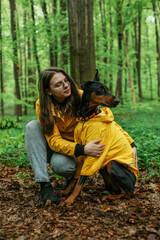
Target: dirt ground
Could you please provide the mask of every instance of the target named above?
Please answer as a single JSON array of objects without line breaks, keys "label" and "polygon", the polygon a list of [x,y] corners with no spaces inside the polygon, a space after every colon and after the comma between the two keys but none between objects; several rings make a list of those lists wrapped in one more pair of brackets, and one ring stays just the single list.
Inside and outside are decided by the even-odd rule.
[{"label": "dirt ground", "polygon": [[[135,187],[134,193],[130,198],[112,199],[103,189],[103,181],[100,175],[93,176],[87,180],[85,187],[81,195],[71,207],[62,207],[58,205],[45,206],[41,201],[39,194],[39,185],[34,183],[33,174],[30,168],[9,167],[1,165],[0,188],[1,219],[0,230],[0,240],[9,240],[13,239],[22,240],[42,240],[61,239],[65,240],[76,239],[112,239],[139,239],[156,240],[160,239],[160,180],[158,176],[147,180],[147,172],[141,172]],[[59,195],[60,191],[64,186],[64,179],[51,176],[51,181],[60,200],[62,201],[66,198]]]}]

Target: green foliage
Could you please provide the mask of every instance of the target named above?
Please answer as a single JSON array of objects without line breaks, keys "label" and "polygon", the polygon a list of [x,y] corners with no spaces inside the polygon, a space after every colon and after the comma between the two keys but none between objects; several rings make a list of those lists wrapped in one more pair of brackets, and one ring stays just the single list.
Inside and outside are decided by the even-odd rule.
[{"label": "green foliage", "polygon": [[141,134],[135,137],[136,143],[137,143],[139,160],[139,167],[142,169],[148,169],[150,172],[154,167],[160,169],[160,144],[159,146],[160,141],[160,137],[156,136],[154,133],[150,132],[149,133],[144,130],[142,130]]},{"label": "green foliage", "polygon": [[24,136],[24,132],[23,134],[22,129],[14,129],[16,128],[12,129],[0,130],[0,136],[1,134],[0,143],[0,161],[10,165],[17,166],[24,166],[29,162],[27,156],[25,149]]},{"label": "green foliage", "polygon": [[17,117],[15,118],[7,118],[3,120],[0,120],[0,129],[16,128],[21,128],[21,126],[19,122],[20,121],[23,119],[21,117]]}]

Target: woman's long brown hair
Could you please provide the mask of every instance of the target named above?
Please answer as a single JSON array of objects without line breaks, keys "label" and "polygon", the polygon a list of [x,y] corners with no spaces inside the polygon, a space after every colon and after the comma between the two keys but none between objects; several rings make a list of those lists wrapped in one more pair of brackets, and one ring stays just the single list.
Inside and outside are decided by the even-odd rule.
[{"label": "woman's long brown hair", "polygon": [[[67,114],[68,118],[76,116],[76,113],[78,109],[80,101],[80,96],[78,92],[78,89],[72,78],[66,73],[63,69],[55,67],[51,67],[47,69],[45,69],[42,73],[41,71],[39,82],[38,88],[39,88],[40,111],[39,117],[41,129],[43,134],[46,135],[50,136],[53,132],[54,122],[54,120],[51,109],[51,103],[54,103],[54,110],[57,116],[59,110],[61,110],[62,114],[64,113],[64,110]],[[59,72],[63,73],[69,80],[71,84],[71,96],[67,97],[62,106],[59,105],[54,98],[54,96],[49,96],[47,93],[47,89],[51,88],[50,87],[50,81],[53,76],[57,73],[59,73]]]}]

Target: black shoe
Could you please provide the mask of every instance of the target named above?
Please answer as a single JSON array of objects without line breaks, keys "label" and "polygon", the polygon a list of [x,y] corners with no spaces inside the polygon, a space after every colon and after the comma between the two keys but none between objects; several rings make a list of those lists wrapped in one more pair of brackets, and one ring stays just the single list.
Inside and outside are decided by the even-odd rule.
[{"label": "black shoe", "polygon": [[42,182],[44,183],[40,183],[41,187],[40,194],[43,202],[45,203],[48,201],[46,200],[51,200],[51,202],[57,204],[57,206],[60,202],[57,196],[54,191],[50,182]]}]

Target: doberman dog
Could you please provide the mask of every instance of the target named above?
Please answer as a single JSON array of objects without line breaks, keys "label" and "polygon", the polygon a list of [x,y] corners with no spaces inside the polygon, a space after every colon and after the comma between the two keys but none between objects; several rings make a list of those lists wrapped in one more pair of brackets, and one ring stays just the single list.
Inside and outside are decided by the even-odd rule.
[{"label": "doberman dog", "polygon": [[[101,111],[98,106],[116,107],[119,103],[119,100],[109,92],[108,88],[102,83],[100,83],[99,78],[98,70],[96,70],[96,74],[93,81],[82,82],[81,86],[83,91],[84,91],[82,97],[78,113],[79,120],[85,124],[85,122],[89,122],[90,118],[94,121],[96,115],[98,115]],[[129,188],[132,188],[131,191],[132,192],[135,181],[135,177],[133,173],[117,161],[110,161],[106,166],[99,170],[103,178],[105,183],[106,189],[110,191],[110,193],[120,194],[124,194],[129,193]],[[66,195],[70,192],[71,188],[75,187],[73,193],[65,201],[60,204],[63,205],[69,205],[73,203],[76,198],[80,193],[83,187],[87,177],[86,173],[85,175],[80,175],[78,181],[74,178],[68,187],[62,194]],[[131,182],[132,187],[124,186],[123,182],[119,181],[119,177],[117,176],[117,172],[120,172],[121,175],[125,175],[125,172],[127,172],[125,181]],[[117,129],[113,133],[116,134]],[[115,142],[118,142],[117,138]],[[131,175],[128,178],[128,174]],[[94,127],[93,129],[92,131],[94,131]],[[129,146],[130,148],[130,143]],[[129,149],[130,150],[133,148]]]}]

